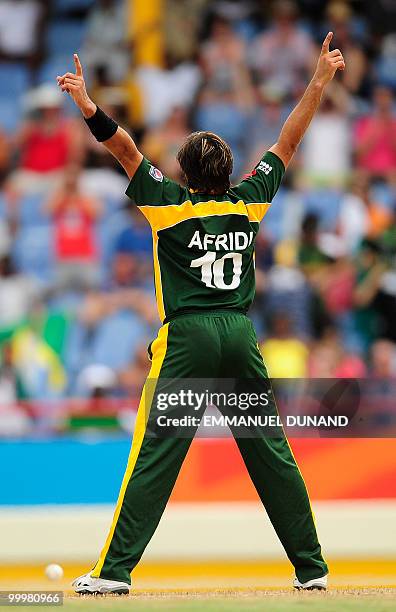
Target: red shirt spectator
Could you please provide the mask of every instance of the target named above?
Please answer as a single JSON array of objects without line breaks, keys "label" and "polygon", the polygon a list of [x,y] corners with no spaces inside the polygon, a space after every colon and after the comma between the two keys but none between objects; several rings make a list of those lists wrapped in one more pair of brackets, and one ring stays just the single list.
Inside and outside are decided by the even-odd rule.
[{"label": "red shirt spectator", "polygon": [[63,187],[53,196],[48,205],[49,212],[53,215],[54,223],[55,254],[59,262],[81,261],[92,262],[97,261],[98,253],[95,231],[95,223],[100,211],[99,203],[94,198],[87,196],[80,192],[78,185],[78,176],[76,170],[70,169],[66,175]]},{"label": "red shirt spectator", "polygon": [[23,169],[41,173],[62,169],[67,165],[69,157],[70,141],[70,130],[66,124],[62,122],[56,125],[51,129],[46,131],[42,129],[41,125],[34,125],[26,132],[22,154],[21,165]]},{"label": "red shirt spectator", "polygon": [[392,111],[393,100],[391,91],[384,87],[378,87],[374,93],[374,113],[358,120],[355,129],[355,145],[358,167],[367,171],[373,175],[386,177],[396,170],[396,118]]}]

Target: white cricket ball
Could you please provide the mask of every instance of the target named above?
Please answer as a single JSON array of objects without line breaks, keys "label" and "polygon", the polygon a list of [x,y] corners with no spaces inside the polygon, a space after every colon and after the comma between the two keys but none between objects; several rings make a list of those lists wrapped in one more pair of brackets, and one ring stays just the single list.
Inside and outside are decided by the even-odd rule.
[{"label": "white cricket ball", "polygon": [[52,581],[56,581],[61,579],[63,576],[64,572],[62,567],[58,564],[49,564],[45,569],[45,574],[48,579]]}]

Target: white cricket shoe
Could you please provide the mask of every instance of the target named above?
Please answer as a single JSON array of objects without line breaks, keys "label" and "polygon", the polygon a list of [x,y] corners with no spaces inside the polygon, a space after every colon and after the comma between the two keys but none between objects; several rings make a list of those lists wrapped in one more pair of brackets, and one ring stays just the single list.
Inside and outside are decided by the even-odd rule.
[{"label": "white cricket shoe", "polygon": [[318,578],[312,579],[304,583],[299,582],[298,577],[294,578],[293,585],[295,589],[302,590],[326,590],[328,581],[327,575]]},{"label": "white cricket shoe", "polygon": [[130,586],[128,583],[92,577],[90,572],[75,579],[72,584],[76,593],[83,594],[113,594],[124,595],[129,594]]}]

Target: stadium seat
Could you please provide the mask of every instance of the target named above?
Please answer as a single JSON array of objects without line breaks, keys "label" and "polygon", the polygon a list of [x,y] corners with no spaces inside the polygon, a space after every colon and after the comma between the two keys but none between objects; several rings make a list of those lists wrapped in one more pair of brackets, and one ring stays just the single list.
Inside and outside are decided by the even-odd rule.
[{"label": "stadium seat", "polygon": [[37,279],[39,283],[45,285],[50,282],[53,272],[53,251],[51,227],[48,224],[35,227],[26,227],[20,229],[13,245],[13,258],[18,270]]},{"label": "stadium seat", "polygon": [[[129,311],[120,311],[105,318],[98,326],[96,330],[95,338],[92,344],[92,363],[100,363],[116,370],[126,366],[133,361],[138,347],[146,338],[148,334],[148,328],[137,314]],[[114,342],[114,338],[117,338],[117,342]]]},{"label": "stadium seat", "polygon": [[55,55],[54,55],[44,62],[41,67],[38,74],[38,84],[47,83],[49,82],[54,83],[54,79],[56,79],[56,76],[65,73],[65,72],[74,68],[73,59],[70,54],[60,53]]},{"label": "stadium seat", "polygon": [[30,86],[31,82],[31,75],[29,70],[24,64],[10,63],[6,63],[0,62],[0,98],[5,97],[10,101],[12,98],[13,102],[17,96],[23,95]]},{"label": "stadium seat", "polygon": [[313,213],[319,217],[321,229],[331,231],[335,230],[339,216],[341,197],[341,192],[333,189],[313,189],[304,194],[304,208],[306,212]]},{"label": "stadium seat", "polygon": [[22,110],[21,105],[18,100],[14,100],[13,97],[5,97],[4,95],[0,95],[0,127],[8,133],[11,134],[17,130],[20,124],[22,117]]},{"label": "stadium seat", "polygon": [[112,214],[104,216],[98,225],[98,240],[101,247],[101,256],[103,265],[108,266],[112,258],[114,251],[117,238],[123,229],[130,226],[131,222],[130,217],[126,211],[121,210]]},{"label": "stadium seat", "polygon": [[[94,330],[86,328],[82,323],[76,320],[71,323],[66,341],[64,359],[70,382],[70,389],[80,395],[82,390],[76,387],[76,379],[85,366],[92,364],[101,364],[116,370],[121,368],[132,362],[139,346],[149,335],[148,327],[137,314],[129,311],[120,311],[103,319]],[[117,343],[113,341],[117,336]]]},{"label": "stadium seat", "polygon": [[71,20],[51,22],[47,29],[46,40],[47,52],[52,55],[56,55],[61,53],[68,54],[78,51],[81,47],[84,39],[84,35],[86,27],[84,22]]},{"label": "stadium seat", "polygon": [[22,226],[32,226],[30,227],[46,224],[49,222],[49,218],[45,213],[43,209],[45,202],[45,197],[41,194],[26,194],[21,199],[19,203],[19,221]]},{"label": "stadium seat", "polygon": [[[38,73],[37,80],[38,85],[46,83],[55,84],[57,76],[74,69],[72,54],[66,54],[68,55],[62,54],[55,55],[43,63]],[[73,101],[69,96],[65,95],[64,98],[64,108],[68,115],[77,115],[79,111]]]}]

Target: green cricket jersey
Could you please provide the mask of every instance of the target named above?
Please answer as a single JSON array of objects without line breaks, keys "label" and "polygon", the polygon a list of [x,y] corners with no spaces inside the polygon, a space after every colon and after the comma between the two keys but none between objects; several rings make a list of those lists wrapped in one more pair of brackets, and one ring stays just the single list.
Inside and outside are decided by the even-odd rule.
[{"label": "green cricket jersey", "polygon": [[267,152],[250,175],[223,195],[195,193],[167,178],[144,157],[128,187],[126,193],[140,209],[150,224],[153,236],[154,274],[157,303],[161,321],[171,318],[176,314],[201,310],[235,309],[246,313],[253,300],[255,288],[254,255],[254,245],[259,225],[278,189],[285,170],[282,162],[275,154]]}]

